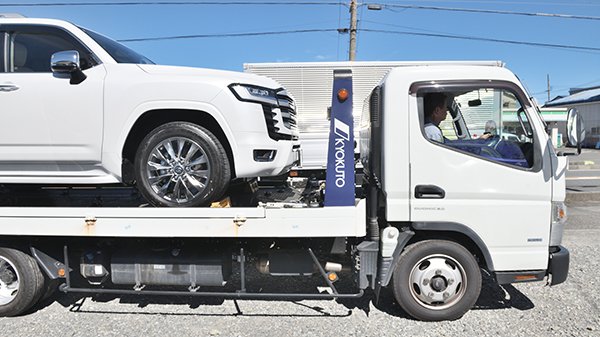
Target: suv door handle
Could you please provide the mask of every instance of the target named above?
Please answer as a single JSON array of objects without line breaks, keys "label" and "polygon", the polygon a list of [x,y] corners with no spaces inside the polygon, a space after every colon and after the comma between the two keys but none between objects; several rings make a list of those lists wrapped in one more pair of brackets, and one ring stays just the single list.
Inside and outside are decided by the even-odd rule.
[{"label": "suv door handle", "polygon": [[8,92],[15,91],[19,89],[19,87],[13,84],[0,84],[0,92]]},{"label": "suv door handle", "polygon": [[417,185],[415,188],[415,198],[426,199],[441,199],[445,198],[445,191],[441,188],[437,186],[433,185]]}]

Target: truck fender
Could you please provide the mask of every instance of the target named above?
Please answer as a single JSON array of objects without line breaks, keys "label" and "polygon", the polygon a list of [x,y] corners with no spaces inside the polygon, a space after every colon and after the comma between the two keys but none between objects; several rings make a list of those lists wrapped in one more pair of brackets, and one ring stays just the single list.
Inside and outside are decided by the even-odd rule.
[{"label": "truck fender", "polygon": [[488,270],[493,271],[494,269],[492,258],[487,246],[478,234],[470,228],[463,224],[452,222],[413,222],[411,225],[415,231],[428,231],[449,232],[453,232],[464,235],[470,239],[475,244],[482,254],[487,266]]},{"label": "truck fender", "polygon": [[391,257],[385,257],[381,256],[380,267],[378,273],[378,287],[384,287],[388,285],[390,281],[396,265],[396,263],[405,246],[414,235],[415,233],[409,230],[403,230],[399,232],[397,240],[397,244]]},{"label": "truck fender", "polygon": [[[473,230],[466,226],[458,223],[448,222],[415,222],[410,225],[416,231],[427,231],[450,232],[454,232],[462,234],[468,237],[477,247],[481,252],[485,260],[487,266],[489,270],[494,270],[491,256],[487,247],[483,241]],[[381,261],[378,276],[378,287],[386,287],[390,281],[399,257],[409,241],[416,233],[409,230],[404,230],[399,233],[397,245],[391,257],[380,257]]]}]

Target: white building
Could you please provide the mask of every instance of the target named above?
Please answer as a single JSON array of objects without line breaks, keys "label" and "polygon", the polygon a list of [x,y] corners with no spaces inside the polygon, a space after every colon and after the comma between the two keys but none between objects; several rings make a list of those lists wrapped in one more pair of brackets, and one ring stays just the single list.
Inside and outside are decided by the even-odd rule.
[{"label": "white building", "polygon": [[568,96],[555,98],[555,99],[546,103],[544,107],[554,107],[577,108],[585,123],[585,127],[586,137],[583,143],[584,147],[600,148],[600,87],[592,87],[594,88],[576,89],[571,89]]}]

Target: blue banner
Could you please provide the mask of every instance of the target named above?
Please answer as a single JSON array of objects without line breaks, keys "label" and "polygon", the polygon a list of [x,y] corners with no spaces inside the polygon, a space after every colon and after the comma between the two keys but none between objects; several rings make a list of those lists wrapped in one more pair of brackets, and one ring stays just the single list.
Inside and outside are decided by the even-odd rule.
[{"label": "blue banner", "polygon": [[354,159],[354,137],[352,107],[352,72],[349,70],[334,70],[333,96],[331,109],[329,142],[324,206],[355,206],[355,182]]}]

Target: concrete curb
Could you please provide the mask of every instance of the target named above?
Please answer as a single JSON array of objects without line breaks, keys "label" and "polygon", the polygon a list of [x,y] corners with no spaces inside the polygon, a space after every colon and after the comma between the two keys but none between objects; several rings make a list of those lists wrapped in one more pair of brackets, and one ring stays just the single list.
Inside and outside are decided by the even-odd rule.
[{"label": "concrete curb", "polygon": [[569,164],[568,170],[570,171],[577,170],[600,170],[600,165],[595,164],[593,165],[585,165],[587,164],[582,165],[574,163],[573,164]]},{"label": "concrete curb", "polygon": [[600,192],[567,192],[566,195],[565,201],[566,203],[581,202],[596,201],[600,202]]},{"label": "concrete curb", "polygon": [[590,160],[578,160],[574,161],[570,161],[569,163],[568,170],[593,170],[600,169],[600,164],[596,164],[594,161]]}]

